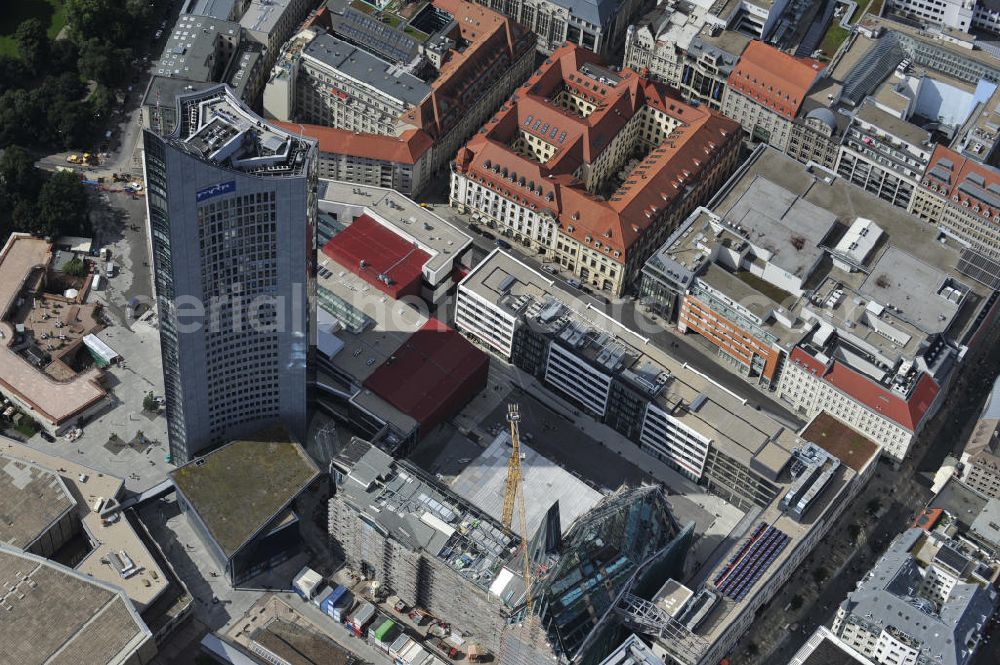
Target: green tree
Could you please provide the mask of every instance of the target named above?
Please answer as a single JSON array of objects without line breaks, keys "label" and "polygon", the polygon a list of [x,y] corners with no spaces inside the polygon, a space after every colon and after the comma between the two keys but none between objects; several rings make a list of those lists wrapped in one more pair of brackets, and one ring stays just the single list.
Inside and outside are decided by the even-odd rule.
[{"label": "green tree", "polygon": [[60,39],[50,43],[50,50],[48,71],[53,72],[62,72],[75,73],[77,70],[77,61],[79,57],[79,50],[77,45],[72,41],[68,39]]},{"label": "green tree", "polygon": [[38,222],[37,208],[31,201],[22,199],[15,204],[12,210],[11,217],[11,230],[23,232],[34,232],[39,229]]},{"label": "green tree", "polygon": [[62,272],[67,275],[74,277],[81,277],[87,274],[87,267],[83,260],[78,257],[75,257],[63,266]]},{"label": "green tree", "polygon": [[34,200],[37,196],[41,186],[41,173],[35,167],[31,156],[21,146],[13,145],[6,148],[0,159],[0,179],[4,183],[9,194],[16,199]]},{"label": "green tree", "polygon": [[126,48],[118,48],[112,43],[95,37],[80,43],[79,70],[81,74],[102,84],[112,87],[116,87],[124,83],[129,70],[123,64],[131,59],[131,50]]},{"label": "green tree", "polygon": [[829,573],[826,568],[821,566],[813,571],[813,578],[817,585],[821,585],[829,578]]},{"label": "green tree", "polygon": [[143,400],[143,409],[150,412],[155,412],[159,410],[159,404],[155,398],[152,391],[146,393]]},{"label": "green tree", "polygon": [[8,145],[12,143],[28,143],[32,136],[32,130],[37,127],[38,121],[32,99],[26,90],[12,88],[0,95],[0,145]]},{"label": "green tree", "polygon": [[792,596],[789,603],[790,609],[797,610],[801,608],[804,602],[803,596],[797,594]]},{"label": "green tree", "polygon": [[106,85],[98,85],[89,98],[89,102],[94,120],[103,121],[111,117],[115,102],[115,97],[112,91]]},{"label": "green tree", "polygon": [[20,56],[29,69],[36,73],[46,68],[50,50],[50,42],[45,27],[39,19],[33,18],[24,21],[19,25],[15,33],[15,38]]},{"label": "green tree", "polygon": [[38,199],[38,208],[39,232],[53,236],[86,233],[88,228],[88,197],[84,186],[76,173],[63,171],[52,175],[42,186]]}]

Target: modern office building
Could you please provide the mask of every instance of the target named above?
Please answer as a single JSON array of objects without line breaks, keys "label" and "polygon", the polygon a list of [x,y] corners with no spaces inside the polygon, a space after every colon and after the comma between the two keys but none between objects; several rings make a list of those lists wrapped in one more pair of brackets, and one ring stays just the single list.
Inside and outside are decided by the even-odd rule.
[{"label": "modern office building", "polygon": [[269,72],[284,44],[292,35],[315,4],[312,0],[251,0],[246,6],[240,20],[240,25],[246,37],[258,43],[263,47],[264,57],[262,63],[263,71]]},{"label": "modern office building", "polygon": [[843,642],[825,626],[820,625],[806,643],[801,647],[786,665],[875,665],[875,663]]},{"label": "modern office building", "polygon": [[[780,492],[780,473],[802,440],[772,419],[741,402],[720,387],[595,308],[579,302],[576,297],[510,255],[498,250],[477,266],[460,284],[456,306],[456,327],[502,359],[538,376],[544,385],[592,417],[617,430],[649,454],[741,508],[769,505]],[[869,455],[877,450],[870,444]]]},{"label": "modern office building", "polygon": [[835,170],[839,176],[898,207],[910,210],[923,173],[931,156],[931,133],[881,108],[876,100],[865,101],[854,115],[846,130]]},{"label": "modern office building", "polygon": [[286,45],[263,94],[265,116],[289,123],[281,126],[319,141],[319,167],[323,177],[393,188],[410,195],[422,191],[434,174],[526,78],[534,65],[534,36],[499,13],[464,0],[435,0],[407,18],[394,13],[382,21],[364,10],[375,8],[363,2],[329,4],[326,12]]},{"label": "modern office building", "polygon": [[983,637],[984,630],[997,605],[997,592],[989,581],[978,576],[982,567],[963,553],[957,543],[934,532],[912,527],[896,538],[869,573],[839,607],[831,631],[846,644],[874,662],[883,665],[902,663],[939,663],[943,665],[964,665],[971,661]]},{"label": "modern office building", "polygon": [[991,286],[980,282],[962,262],[962,247],[906,213],[819,168],[804,166],[770,148],[761,147],[719,192],[709,208],[698,209],[645,264],[640,292],[643,302],[685,331],[697,332],[717,347],[720,359],[763,390],[771,390],[810,419],[824,410],[878,443],[893,460],[902,461],[917,433],[939,407],[968,348],[974,348],[997,316],[997,300]]},{"label": "modern office building", "polygon": [[612,72],[593,54],[568,44],[554,53],[517,92],[515,101],[502,109],[457,153],[452,174],[450,204],[511,239],[520,249],[549,258],[593,288],[618,296],[627,289],[651,250],[696,206],[702,204],[735,167],[739,154],[739,125],[711,110],[691,106],[673,97],[669,90],[626,68]]},{"label": "modern office building", "polygon": [[663,661],[653,653],[652,649],[635,634],[631,634],[624,642],[604,659],[599,665],[665,665]]},{"label": "modern office building", "polygon": [[324,179],[320,182],[319,233],[323,243],[317,257],[317,406],[331,416],[350,423],[356,432],[392,453],[402,455],[440,423],[451,417],[486,386],[489,358],[446,324],[427,315],[427,308],[441,303],[471,262],[472,238],[468,233],[396,191]]},{"label": "modern office building", "polygon": [[315,144],[265,123],[238,100],[227,86],[219,86],[176,98],[177,128],[165,137],[146,129],[145,169],[155,292],[158,300],[170,453],[176,462],[190,461],[198,452],[269,425],[281,423],[301,440],[307,428],[307,360],[315,285],[316,181]]},{"label": "modern office building", "polygon": [[793,122],[809,91],[823,70],[823,65],[819,61],[791,56],[763,42],[755,40],[749,43],[730,74],[722,99],[721,110],[723,114],[739,122],[752,140],[764,142],[782,151],[787,148]]},{"label": "modern office building", "polygon": [[301,446],[292,442],[261,439],[231,442],[171,472],[170,476],[176,489],[178,504],[214,561],[231,585],[238,586],[254,576],[265,572],[302,552],[306,543],[314,547],[325,547],[325,525],[315,522],[315,515],[322,514],[329,495],[329,488],[326,478]]},{"label": "modern office building", "polygon": [[992,0],[936,0],[932,1],[912,0],[892,0],[887,4],[891,10],[906,18],[916,20],[922,23],[952,29],[959,32],[967,33],[976,28],[994,33],[1000,33],[1000,7]]}]

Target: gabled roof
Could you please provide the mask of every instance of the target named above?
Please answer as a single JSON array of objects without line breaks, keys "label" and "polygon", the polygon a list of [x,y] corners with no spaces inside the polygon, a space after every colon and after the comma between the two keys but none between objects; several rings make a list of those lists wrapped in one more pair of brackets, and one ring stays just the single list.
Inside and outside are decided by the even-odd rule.
[{"label": "gabled roof", "polygon": [[346,129],[308,124],[274,121],[273,124],[295,134],[317,140],[320,153],[331,153],[411,165],[415,163],[432,148],[433,140],[425,131],[418,129],[405,131],[401,136],[394,136],[354,132]]},{"label": "gabled roof", "polygon": [[925,373],[918,379],[908,398],[904,397],[844,364],[835,360],[827,365],[822,364],[800,347],[794,347],[790,359],[801,364],[826,381],[870,409],[912,431],[916,431],[941,388],[929,374]]},{"label": "gabled roof", "polygon": [[[970,214],[979,214],[986,223],[994,216],[1000,214],[1000,170],[967,158],[943,145],[938,145],[932,155],[924,176],[925,187],[932,186],[934,191],[954,204],[968,207]],[[981,210],[976,212],[977,204]]]},{"label": "gabled roof", "polygon": [[[611,253],[609,258],[624,263],[624,255],[662,209],[669,206],[699,180],[699,174],[711,164],[722,147],[739,140],[738,123],[707,109],[688,105],[667,88],[647,80],[628,67],[615,72],[604,67],[596,54],[567,44],[556,51],[481,130],[456,154],[456,169],[491,187],[503,196],[558,218],[564,233],[584,243]],[[581,166],[594,163],[633,117],[646,107],[655,108],[682,123],[631,172],[627,181],[605,200],[590,193],[575,175]],[[523,132],[542,139],[556,148],[545,164],[519,154],[509,145]],[[550,100],[564,89],[594,105],[593,110],[586,118],[560,107]]]},{"label": "gabled roof", "polygon": [[809,90],[825,66],[820,62],[809,58],[793,57],[763,42],[754,40],[747,46],[727,81],[729,86],[789,119],[794,119]]}]

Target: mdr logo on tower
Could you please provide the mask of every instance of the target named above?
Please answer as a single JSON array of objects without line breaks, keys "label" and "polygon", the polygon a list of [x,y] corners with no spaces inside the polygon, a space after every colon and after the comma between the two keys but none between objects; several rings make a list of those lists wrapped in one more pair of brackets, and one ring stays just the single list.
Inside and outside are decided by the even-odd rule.
[{"label": "mdr logo on tower", "polygon": [[234,192],[236,188],[235,180],[227,182],[219,183],[210,187],[202,189],[196,192],[196,201],[199,203],[223,194]]}]

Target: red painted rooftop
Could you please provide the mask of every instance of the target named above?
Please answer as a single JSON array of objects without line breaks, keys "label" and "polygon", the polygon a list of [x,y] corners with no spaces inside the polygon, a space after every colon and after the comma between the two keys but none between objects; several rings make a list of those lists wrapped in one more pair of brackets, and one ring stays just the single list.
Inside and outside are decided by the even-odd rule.
[{"label": "red painted rooftop", "polygon": [[475,347],[456,331],[437,319],[431,318],[367,378],[363,385],[401,411],[420,422],[422,428],[429,428],[453,414],[485,385],[489,361],[485,353]]},{"label": "red painted rooftop", "polygon": [[[331,238],[323,248],[322,252],[396,300],[405,295],[419,295],[423,267],[430,258],[428,253],[420,249],[367,215],[361,215],[342,231]],[[388,284],[379,279],[379,275],[387,275],[392,283]]]},{"label": "red painted rooftop", "polygon": [[[924,175],[925,185],[954,204],[968,205],[968,212],[982,216],[983,221],[990,221],[993,216],[1000,215],[1000,205],[995,205],[1000,196],[1000,170],[967,158],[943,145],[938,145],[933,153]],[[976,212],[977,204],[981,210]]]}]

